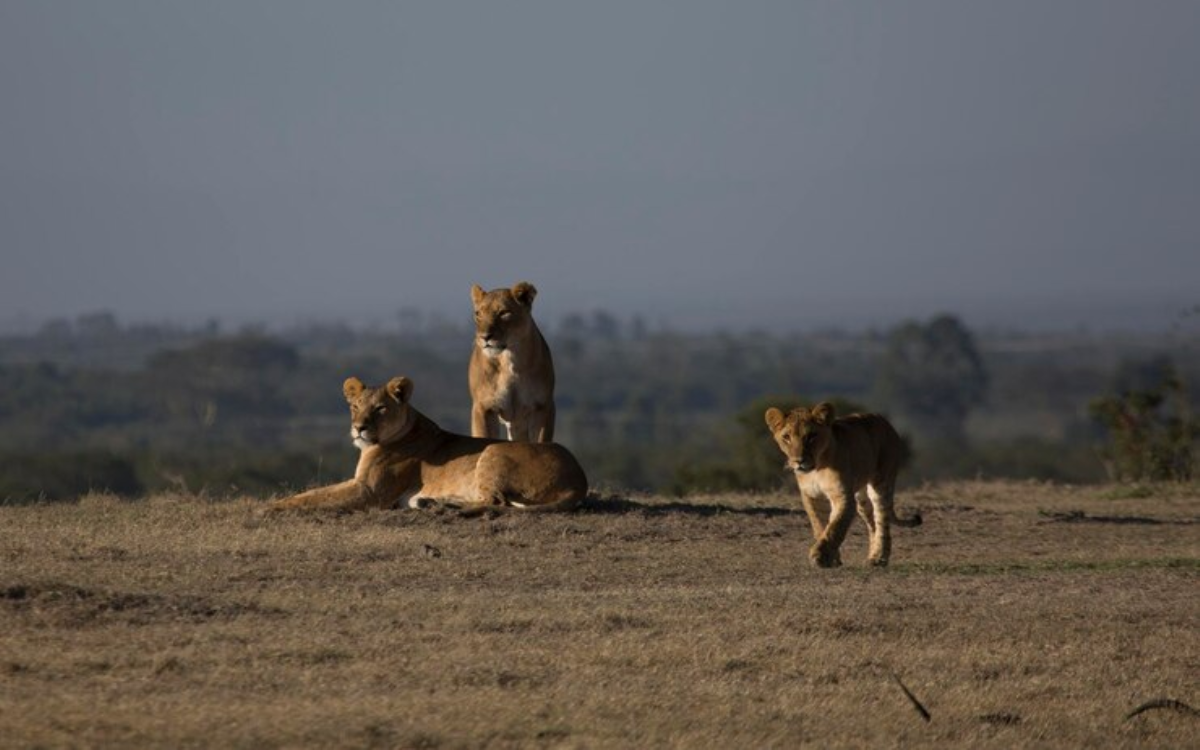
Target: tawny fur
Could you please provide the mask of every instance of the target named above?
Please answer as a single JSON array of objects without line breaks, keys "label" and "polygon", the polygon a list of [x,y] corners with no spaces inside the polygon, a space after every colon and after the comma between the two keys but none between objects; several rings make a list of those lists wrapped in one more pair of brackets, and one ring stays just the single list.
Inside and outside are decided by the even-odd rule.
[{"label": "tawny fur", "polygon": [[[878,414],[856,414],[835,420],[834,407],[828,403],[821,403],[811,409],[797,408],[786,414],[777,408],[769,408],[764,415],[766,423],[795,476],[815,540],[809,554],[811,561],[820,568],[841,565],[839,550],[853,518],[850,503],[854,499],[859,515],[867,526],[870,538],[868,561],[875,566],[887,566],[891,550],[891,525],[916,526],[922,522],[919,513],[908,519],[897,518],[894,509],[895,482],[904,454],[903,441],[889,422]],[[822,499],[830,504],[829,523],[822,522],[815,504]]]},{"label": "tawny fur", "polygon": [[351,413],[351,436],[361,451],[354,479],[274,501],[268,508],[277,511],[295,509],[359,510],[368,508],[419,507],[429,502],[462,508],[505,507],[526,510],[566,510],[576,506],[587,494],[587,479],[577,460],[565,447],[552,443],[517,443],[459,435],[443,430],[409,404],[414,384],[407,377],[397,377],[381,388],[366,387],[358,378],[348,378],[343,388]]},{"label": "tawny fur", "polygon": [[476,284],[471,290],[476,330],[476,336],[469,366],[469,384],[472,401],[471,434],[476,437],[507,438],[516,441],[549,442],[553,441],[555,418],[554,390],[555,380],[553,364],[549,348],[532,317],[532,303],[538,292],[532,284],[522,281],[511,288],[486,291]]}]

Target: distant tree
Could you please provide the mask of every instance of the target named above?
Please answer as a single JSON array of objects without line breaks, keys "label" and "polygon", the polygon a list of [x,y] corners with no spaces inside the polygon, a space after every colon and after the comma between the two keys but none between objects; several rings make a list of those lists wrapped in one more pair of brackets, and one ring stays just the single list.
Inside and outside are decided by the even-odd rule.
[{"label": "distant tree", "polygon": [[886,338],[886,348],[878,367],[875,385],[876,399],[921,436],[932,442],[963,442],[965,421],[970,411],[983,402],[988,383],[988,377],[971,332],[955,317],[944,313],[925,324],[910,321],[890,331]]},{"label": "distant tree", "polygon": [[54,318],[44,323],[41,327],[38,334],[39,337],[55,341],[61,341],[70,338],[74,332],[71,324],[66,318]]},{"label": "distant tree", "polygon": [[1119,362],[1111,378],[1111,390],[1115,393],[1133,393],[1143,391],[1151,391],[1180,386],[1178,373],[1170,356],[1163,354],[1142,358],[1126,358]]},{"label": "distant tree", "polygon": [[137,495],[143,490],[132,464],[127,460],[102,450],[92,451],[75,451],[50,453],[0,453],[0,503],[45,500],[69,500],[91,491],[111,492],[125,496]]},{"label": "distant tree", "polygon": [[1088,410],[1105,430],[1108,441],[1101,451],[1109,478],[1118,481],[1187,481],[1193,477],[1193,448],[1200,435],[1200,425],[1191,415],[1187,390],[1169,358],[1162,356],[1139,362],[1126,362],[1119,366],[1114,378],[1117,394],[1093,399]]},{"label": "distant tree", "polygon": [[620,337],[621,331],[621,327],[620,323],[616,317],[610,313],[604,310],[596,310],[592,312],[591,321],[591,331],[592,335],[601,340],[610,341],[615,341]]},{"label": "distant tree", "polygon": [[232,338],[212,339],[186,349],[164,351],[152,357],[143,376],[160,405],[168,415],[193,420],[204,428],[212,427],[218,420],[240,422],[255,418],[288,416],[292,410],[279,386],[298,368],[301,359],[294,348],[277,340],[255,335],[242,335]]},{"label": "distant tree", "polygon": [[630,322],[630,338],[635,341],[643,341],[648,335],[648,326],[644,318],[639,315],[634,315]]},{"label": "distant tree", "polygon": [[586,319],[581,313],[574,312],[566,315],[560,320],[557,333],[561,336],[567,338],[582,339],[586,337],[588,333],[588,325]]},{"label": "distant tree", "polygon": [[107,310],[78,316],[75,323],[75,329],[79,336],[97,338],[111,338],[120,334],[121,330],[115,315]]},{"label": "distant tree", "polygon": [[399,331],[402,335],[414,336],[420,334],[423,330],[425,318],[423,311],[418,308],[411,306],[406,306],[401,308],[397,313],[397,319]]}]

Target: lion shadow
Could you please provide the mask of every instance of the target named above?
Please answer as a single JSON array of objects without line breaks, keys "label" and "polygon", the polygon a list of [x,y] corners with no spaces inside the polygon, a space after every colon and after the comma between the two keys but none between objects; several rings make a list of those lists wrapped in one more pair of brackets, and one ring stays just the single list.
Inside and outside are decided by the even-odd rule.
[{"label": "lion shadow", "polygon": [[1062,512],[1040,511],[1041,523],[1083,523],[1129,525],[1192,525],[1197,523],[1197,519],[1184,518],[1180,519],[1164,519],[1132,515],[1092,515],[1080,510],[1070,510]]},{"label": "lion shadow", "polygon": [[708,517],[727,514],[762,517],[777,517],[797,514],[797,510],[793,508],[772,506],[749,507],[717,503],[692,502],[682,499],[666,502],[644,503],[619,495],[602,495],[592,491],[572,512],[589,515],[614,515],[637,514],[645,516],[684,515]]}]

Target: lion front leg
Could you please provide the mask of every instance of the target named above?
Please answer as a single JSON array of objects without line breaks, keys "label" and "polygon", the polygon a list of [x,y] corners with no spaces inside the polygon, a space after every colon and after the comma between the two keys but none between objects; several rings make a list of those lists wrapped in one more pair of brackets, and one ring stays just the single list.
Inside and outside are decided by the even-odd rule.
[{"label": "lion front leg", "polygon": [[553,442],[556,413],[555,405],[552,403],[536,411],[530,421],[530,440],[534,442],[546,443]]},{"label": "lion front leg", "polygon": [[500,436],[512,442],[521,442],[523,443],[532,442],[535,436],[533,430],[533,421],[529,415],[519,412],[512,415],[511,421],[503,422],[505,429],[505,435]]},{"label": "lion front leg", "polygon": [[471,422],[471,436],[476,437],[484,437],[495,438],[499,437],[499,424],[495,413],[478,403],[472,405]]},{"label": "lion front leg", "polygon": [[801,497],[802,503],[811,527],[814,540],[820,539],[825,529],[825,525],[818,513],[817,504],[817,498],[808,493],[801,487]]},{"label": "lion front leg", "polygon": [[835,567],[841,565],[840,546],[846,535],[853,517],[849,504],[854,494],[846,488],[841,488],[827,494],[831,507],[829,523],[810,551],[810,558],[817,567]]},{"label": "lion front leg", "polygon": [[293,510],[322,510],[335,511],[363,509],[372,504],[372,496],[367,487],[357,480],[350,480],[338,484],[314,489],[272,502],[268,505],[267,510],[275,512]]}]

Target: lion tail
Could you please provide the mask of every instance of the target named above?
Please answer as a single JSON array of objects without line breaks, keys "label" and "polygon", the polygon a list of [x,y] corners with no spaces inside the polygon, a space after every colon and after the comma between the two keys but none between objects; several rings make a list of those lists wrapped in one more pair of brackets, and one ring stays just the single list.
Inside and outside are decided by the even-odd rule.
[{"label": "lion tail", "polygon": [[893,507],[890,511],[890,521],[895,525],[901,527],[914,527],[922,525],[923,521],[922,514],[918,511],[914,511],[912,515],[904,518],[898,516]]}]

